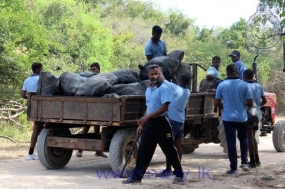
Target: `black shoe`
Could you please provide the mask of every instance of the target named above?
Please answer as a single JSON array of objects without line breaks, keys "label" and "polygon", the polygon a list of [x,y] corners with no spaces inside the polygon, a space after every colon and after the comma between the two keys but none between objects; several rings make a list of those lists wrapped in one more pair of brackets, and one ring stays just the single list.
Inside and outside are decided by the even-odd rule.
[{"label": "black shoe", "polygon": [[263,132],[259,135],[262,136],[267,136],[267,133]]},{"label": "black shoe", "polygon": [[97,156],[101,156],[102,157],[107,158],[107,155],[105,154],[101,151],[96,151],[95,155]]},{"label": "black shoe", "polygon": [[124,180],[123,179],[122,184],[141,184],[141,180],[134,179],[131,177],[126,180]]},{"label": "black shoe", "polygon": [[248,164],[250,168],[256,168],[257,166],[255,162],[251,163],[253,162],[249,162],[249,164]]},{"label": "black shoe", "polygon": [[261,162],[259,161],[255,161],[256,166],[259,167],[261,166]]},{"label": "black shoe", "polygon": [[182,177],[175,177],[173,182],[171,183],[175,184],[184,185],[185,183],[185,179]]}]

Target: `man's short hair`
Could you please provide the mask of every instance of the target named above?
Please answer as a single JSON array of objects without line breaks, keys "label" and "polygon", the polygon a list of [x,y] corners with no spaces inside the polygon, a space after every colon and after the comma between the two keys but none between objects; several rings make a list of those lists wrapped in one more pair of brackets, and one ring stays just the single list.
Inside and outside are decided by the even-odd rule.
[{"label": "man's short hair", "polygon": [[100,64],[97,62],[95,62],[91,64],[90,67],[90,68],[95,67],[100,71]]},{"label": "man's short hair", "polygon": [[190,83],[191,77],[190,79],[190,74],[184,73],[180,76],[180,80],[181,84],[186,85],[188,85]]},{"label": "man's short hair", "polygon": [[243,74],[244,79],[249,80],[253,80],[254,73],[253,72],[251,69],[248,69],[244,71]]},{"label": "man's short hair", "polygon": [[238,74],[238,67],[234,64],[229,64],[226,68],[227,75],[234,75]]},{"label": "man's short hair", "polygon": [[151,70],[160,68],[159,67],[159,65],[155,64],[153,64],[147,67],[149,73],[150,69]]},{"label": "man's short hair", "polygon": [[222,59],[218,56],[214,56],[212,59],[212,63],[213,62],[217,60],[220,61]]},{"label": "man's short hair", "polygon": [[153,25],[152,32],[152,33],[156,33],[161,34],[162,32],[162,28],[160,26],[156,25],[154,27]]},{"label": "man's short hair", "polygon": [[232,52],[229,56],[229,57],[234,56],[238,56],[239,57],[240,56],[240,52],[237,50],[236,50],[232,51]]},{"label": "man's short hair", "polygon": [[35,73],[37,69],[41,69],[42,68],[42,64],[38,62],[34,62],[31,67],[31,68],[33,72],[34,73]]}]

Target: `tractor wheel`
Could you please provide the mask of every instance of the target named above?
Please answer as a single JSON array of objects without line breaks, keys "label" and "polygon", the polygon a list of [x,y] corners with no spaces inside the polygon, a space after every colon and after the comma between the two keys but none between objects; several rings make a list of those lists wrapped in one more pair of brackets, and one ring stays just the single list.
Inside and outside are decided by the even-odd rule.
[{"label": "tractor wheel", "polygon": [[[115,174],[119,175],[124,166],[125,163],[132,146],[134,144],[136,135],[136,129],[130,128],[132,129],[121,129],[116,132],[112,138],[109,150],[109,158],[110,164],[112,169]],[[138,147],[139,147],[139,141],[138,141],[127,165],[123,176],[126,177],[131,176],[129,175],[134,168],[136,163]]]},{"label": "tractor wheel", "polygon": [[66,135],[71,134],[69,130],[70,129],[59,129],[51,130],[43,129],[38,137],[38,142],[37,147],[38,157],[41,164],[45,167],[49,169],[60,169],[64,167],[70,161],[72,154],[73,150],[66,149],[62,148],[48,147],[47,144],[47,136],[51,136]]},{"label": "tractor wheel", "polygon": [[284,152],[285,150],[285,121],[278,121],[274,127],[273,132],[272,138],[274,147],[275,148],[277,152]]}]

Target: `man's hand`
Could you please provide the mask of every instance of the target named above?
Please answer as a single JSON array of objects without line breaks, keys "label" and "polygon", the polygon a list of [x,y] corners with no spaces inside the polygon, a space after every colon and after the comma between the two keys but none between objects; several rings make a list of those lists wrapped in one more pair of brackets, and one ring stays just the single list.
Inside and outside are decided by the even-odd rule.
[{"label": "man's hand", "polygon": [[138,125],[141,127],[143,127],[146,122],[148,121],[149,117],[148,116],[144,116],[138,120]]},{"label": "man's hand", "polygon": [[142,126],[139,126],[136,131],[137,135],[140,136],[143,128]]},{"label": "man's hand", "polygon": [[165,78],[163,74],[163,72],[162,67],[159,67],[159,80],[162,82],[164,82]]}]

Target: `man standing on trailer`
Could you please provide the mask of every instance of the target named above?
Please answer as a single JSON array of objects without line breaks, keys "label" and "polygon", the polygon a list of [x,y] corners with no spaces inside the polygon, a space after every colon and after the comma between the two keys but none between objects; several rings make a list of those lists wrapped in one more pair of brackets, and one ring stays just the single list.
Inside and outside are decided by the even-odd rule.
[{"label": "man standing on trailer", "polygon": [[165,56],[166,56],[167,50],[167,48],[165,43],[162,39],[161,41],[160,39],[162,32],[162,28],[159,26],[155,25],[152,29],[152,37],[147,43],[145,46],[145,53],[147,60],[148,61],[156,57]]}]

